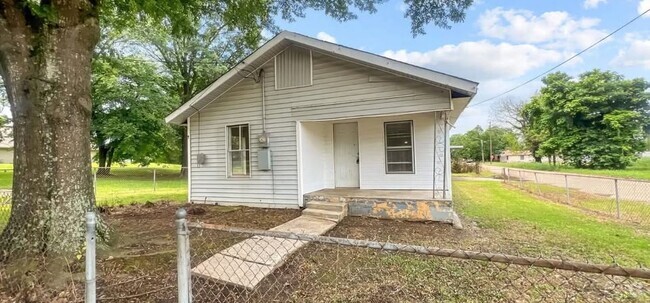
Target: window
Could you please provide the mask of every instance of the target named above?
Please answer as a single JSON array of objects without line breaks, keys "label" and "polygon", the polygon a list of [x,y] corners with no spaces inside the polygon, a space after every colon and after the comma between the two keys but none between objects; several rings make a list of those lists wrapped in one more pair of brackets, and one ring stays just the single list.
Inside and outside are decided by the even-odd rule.
[{"label": "window", "polygon": [[227,126],[228,134],[228,164],[229,176],[250,176],[250,162],[249,139],[249,127],[245,124],[240,125]]},{"label": "window", "polygon": [[276,89],[294,88],[312,85],[312,64],[311,51],[300,47],[290,47],[275,57],[275,80]]},{"label": "window", "polygon": [[412,124],[412,121],[401,121],[399,122],[387,122],[384,124],[385,128],[386,161],[386,173],[414,173]]},{"label": "window", "polygon": [[520,157],[520,161],[521,159],[523,162],[524,158],[524,155],[521,155]]}]

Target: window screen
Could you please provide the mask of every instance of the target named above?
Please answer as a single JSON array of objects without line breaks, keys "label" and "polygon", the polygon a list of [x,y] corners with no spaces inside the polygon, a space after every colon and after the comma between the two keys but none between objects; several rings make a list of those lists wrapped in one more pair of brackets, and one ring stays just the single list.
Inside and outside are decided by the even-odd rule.
[{"label": "window screen", "polygon": [[399,122],[385,122],[385,129],[386,161],[386,173],[414,173],[413,146],[412,121],[401,121]]},{"label": "window screen", "polygon": [[244,124],[240,125],[228,126],[228,168],[230,176],[246,176],[250,175],[250,162],[249,139],[249,126]]},{"label": "window screen", "polygon": [[291,47],[276,56],[275,63],[275,67],[276,71],[275,76],[277,89],[288,88],[312,85],[312,72],[311,51],[309,50],[297,47]]}]

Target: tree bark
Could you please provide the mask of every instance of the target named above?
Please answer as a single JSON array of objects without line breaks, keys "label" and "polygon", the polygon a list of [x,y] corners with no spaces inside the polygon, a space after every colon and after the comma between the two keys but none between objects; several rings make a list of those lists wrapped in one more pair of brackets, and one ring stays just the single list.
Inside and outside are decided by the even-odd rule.
[{"label": "tree bark", "polygon": [[113,161],[113,157],[115,148],[111,146],[108,150],[107,157],[107,161],[106,166],[109,170],[110,173],[110,168],[112,165]]},{"label": "tree bark", "polygon": [[181,127],[181,154],[182,152],[181,159],[181,170],[180,175],[182,176],[186,176],[187,174],[188,160],[187,154],[188,156],[187,127]]},{"label": "tree bark", "polygon": [[14,146],[14,170],[11,215],[8,224],[0,236],[1,258],[7,261],[38,256],[53,257],[69,255],[78,250],[83,242],[85,211],[95,203],[91,168],[90,128],[91,108],[90,82],[92,53],[99,36],[96,2],[77,0],[41,2],[51,6],[56,13],[55,21],[34,14],[20,2],[13,0],[0,0],[0,71],[4,79],[13,118]]},{"label": "tree bark", "polygon": [[99,146],[98,155],[98,159],[99,167],[96,173],[100,176],[109,175],[110,173],[110,169],[112,161],[112,152],[113,148],[110,146],[105,145],[101,145]]},{"label": "tree bark", "polygon": [[98,163],[100,168],[105,168],[106,166],[106,164],[108,149],[105,145],[100,145],[98,149]]}]

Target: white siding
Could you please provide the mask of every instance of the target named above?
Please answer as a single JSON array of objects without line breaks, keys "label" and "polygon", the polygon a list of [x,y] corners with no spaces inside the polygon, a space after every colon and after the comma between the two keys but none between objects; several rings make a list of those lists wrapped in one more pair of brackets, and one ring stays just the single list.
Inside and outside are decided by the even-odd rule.
[{"label": "white siding", "polygon": [[[420,114],[362,119],[358,120],[360,141],[360,188],[365,189],[418,189],[431,190],[433,186],[433,145],[434,113],[424,113]],[[415,174],[387,174],[385,163],[384,122],[397,121],[404,121],[413,120],[413,131]]]},{"label": "white siding", "polygon": [[13,149],[6,149],[2,148],[4,149],[0,149],[0,163],[13,163]]},{"label": "white siding", "polygon": [[325,188],[332,188],[334,183],[333,172],[333,156],[332,123],[309,122],[302,124],[301,132],[302,136],[301,144],[302,148],[302,165],[303,193],[307,193]]},{"label": "white siding", "polygon": [[276,88],[292,88],[310,85],[312,84],[312,69],[311,54],[310,50],[296,47],[292,47],[287,49],[276,56],[275,67],[276,65],[275,78]]},{"label": "white siding", "polygon": [[[257,151],[259,147],[255,140],[262,131],[261,87],[251,79],[245,79],[226,93],[191,117],[190,135],[191,149],[191,200],[197,202],[230,202],[260,206],[283,207],[297,207],[299,199],[296,135],[296,121],[351,118],[450,109],[449,91],[383,73],[366,67],[336,59],[313,52],[313,86],[276,90],[275,85],[273,59],[264,65],[266,98],[266,129],[271,135],[270,143],[272,154],[273,170],[268,172],[257,171]],[[250,123],[252,175],[247,178],[228,178],[226,168],[225,125]],[[195,160],[198,153],[206,154],[206,162],[199,166]],[[332,177],[325,173],[324,184],[329,188]],[[418,181],[417,186],[424,188],[427,181]],[[398,184],[405,187],[408,180],[401,180]],[[331,137],[325,131],[324,138],[331,141]]]}]

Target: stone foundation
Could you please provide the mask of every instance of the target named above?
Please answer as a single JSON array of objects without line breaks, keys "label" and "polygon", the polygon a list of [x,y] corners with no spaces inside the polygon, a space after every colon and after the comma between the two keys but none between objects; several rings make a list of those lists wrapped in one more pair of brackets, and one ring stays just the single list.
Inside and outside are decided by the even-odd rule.
[{"label": "stone foundation", "polygon": [[392,197],[360,197],[340,195],[332,195],[330,194],[324,195],[317,193],[304,195],[305,205],[311,201],[338,203],[343,203],[347,204],[348,215],[388,219],[395,219],[415,221],[436,221],[440,222],[451,223],[455,226],[460,226],[458,216],[454,213],[451,200],[433,199],[415,199]]}]

